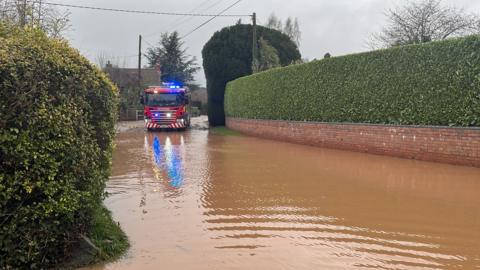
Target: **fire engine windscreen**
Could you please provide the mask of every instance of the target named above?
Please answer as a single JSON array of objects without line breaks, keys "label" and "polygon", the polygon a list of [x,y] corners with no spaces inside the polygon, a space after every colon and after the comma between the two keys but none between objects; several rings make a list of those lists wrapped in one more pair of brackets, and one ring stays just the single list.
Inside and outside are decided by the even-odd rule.
[{"label": "fire engine windscreen", "polygon": [[176,106],[180,106],[184,104],[184,94],[182,93],[147,93],[145,99],[145,105],[151,107],[157,107]]}]

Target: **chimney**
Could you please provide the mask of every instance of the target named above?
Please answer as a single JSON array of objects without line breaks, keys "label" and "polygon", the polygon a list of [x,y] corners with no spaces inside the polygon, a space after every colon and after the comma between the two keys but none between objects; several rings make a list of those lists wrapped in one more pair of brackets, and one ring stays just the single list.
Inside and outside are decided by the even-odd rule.
[{"label": "chimney", "polygon": [[112,69],[113,67],[113,66],[110,61],[111,60],[108,60],[106,65],[106,69]]}]

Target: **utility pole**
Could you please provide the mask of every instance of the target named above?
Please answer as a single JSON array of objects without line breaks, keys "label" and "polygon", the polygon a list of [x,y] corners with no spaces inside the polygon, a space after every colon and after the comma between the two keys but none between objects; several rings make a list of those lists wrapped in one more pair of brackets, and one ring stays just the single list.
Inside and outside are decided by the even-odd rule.
[{"label": "utility pole", "polygon": [[[252,16],[252,69],[255,68],[257,57],[257,47],[258,49],[257,42],[257,22],[256,13],[254,12]],[[254,72],[256,71],[254,70],[253,70]]]},{"label": "utility pole", "polygon": [[142,91],[141,86],[141,81],[142,77],[141,73],[141,69],[142,51],[142,37],[143,36],[139,35],[139,44],[138,61],[138,86],[140,91]]}]

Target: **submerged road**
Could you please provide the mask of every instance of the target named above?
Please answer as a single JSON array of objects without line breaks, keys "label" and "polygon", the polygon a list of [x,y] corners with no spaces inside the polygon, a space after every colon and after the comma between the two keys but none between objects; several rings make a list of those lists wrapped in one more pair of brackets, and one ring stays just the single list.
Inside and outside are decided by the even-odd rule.
[{"label": "submerged road", "polygon": [[147,133],[141,128],[133,128],[124,123],[119,129],[113,161],[113,173],[106,190],[111,194],[104,202],[130,238],[132,247],[125,257],[114,263],[96,266],[91,269],[379,269],[480,269],[480,169],[440,164],[324,149],[265,140],[243,136],[225,136],[213,134],[205,128],[205,118],[197,118],[194,129],[184,132]]}]

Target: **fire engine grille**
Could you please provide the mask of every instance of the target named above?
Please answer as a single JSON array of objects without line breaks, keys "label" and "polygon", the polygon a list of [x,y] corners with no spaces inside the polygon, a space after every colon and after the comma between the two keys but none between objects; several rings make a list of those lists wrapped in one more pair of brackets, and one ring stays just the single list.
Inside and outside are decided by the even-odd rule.
[{"label": "fire engine grille", "polygon": [[151,112],[151,116],[152,122],[154,122],[161,125],[169,125],[175,123],[176,120],[175,111],[170,111],[164,110],[166,111],[153,111]]}]

